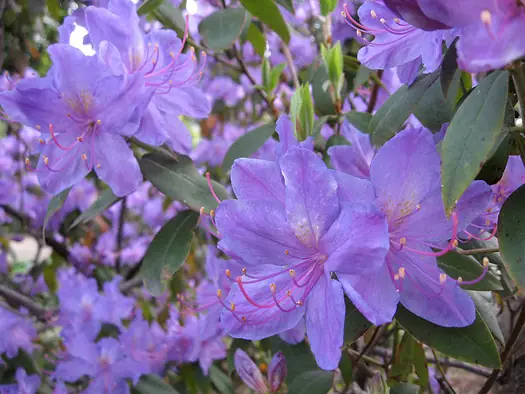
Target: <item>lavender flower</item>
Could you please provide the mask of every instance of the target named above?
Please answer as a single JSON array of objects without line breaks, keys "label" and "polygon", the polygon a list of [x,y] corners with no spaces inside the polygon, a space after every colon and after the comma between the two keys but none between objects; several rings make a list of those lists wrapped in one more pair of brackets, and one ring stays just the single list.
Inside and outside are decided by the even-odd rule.
[{"label": "lavender flower", "polygon": [[6,309],[0,307],[0,330],[3,334],[0,340],[0,354],[5,353],[8,358],[14,358],[18,353],[19,349],[22,349],[31,354],[33,350],[33,346],[32,341],[36,338],[37,333],[30,318],[19,315]]}]

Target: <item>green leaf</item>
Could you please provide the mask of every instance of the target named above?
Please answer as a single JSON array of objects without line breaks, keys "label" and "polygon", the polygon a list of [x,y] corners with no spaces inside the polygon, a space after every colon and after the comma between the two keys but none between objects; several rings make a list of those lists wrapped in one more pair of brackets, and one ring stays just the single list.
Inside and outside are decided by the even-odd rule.
[{"label": "green leaf", "polygon": [[404,329],[420,341],[442,353],[466,362],[482,365],[491,368],[501,368],[501,363],[497,347],[491,333],[478,312],[475,322],[472,325],[461,328],[450,328],[438,326],[419,317],[411,313],[400,304],[395,317],[398,322],[402,325]]},{"label": "green leaf", "polygon": [[419,394],[420,392],[420,388],[417,384],[402,382],[404,383],[398,383],[391,386],[390,389],[389,393],[392,394]]},{"label": "green leaf", "polygon": [[198,26],[199,33],[203,39],[204,44],[215,51],[219,52],[232,46],[233,44],[241,34],[249,15],[241,8],[228,8],[217,11],[203,19]]},{"label": "green leaf", "polygon": [[499,215],[498,224],[498,234],[500,251],[503,262],[508,271],[515,282],[521,289],[525,289],[525,191],[525,184],[514,192],[504,203]]},{"label": "green leaf", "polygon": [[344,332],[344,343],[348,345],[354,342],[364,334],[372,325],[357,309],[347,298],[345,298],[346,310]]},{"label": "green leaf", "polygon": [[[327,122],[329,118],[328,116],[323,116],[315,120],[312,133],[312,136],[316,137],[319,136],[322,128]],[[324,138],[322,136],[323,140],[324,142]]]},{"label": "green leaf", "polygon": [[250,23],[248,30],[246,34],[246,39],[251,43],[253,47],[255,52],[260,56],[264,58],[264,56],[266,49],[266,40],[263,33],[261,31],[254,23]]},{"label": "green leaf", "polygon": [[477,175],[488,158],[490,153],[497,143],[502,133],[508,89],[508,71],[496,71],[491,74],[481,81],[471,94],[467,97],[454,116],[449,126],[443,142],[442,157],[442,194],[446,213],[450,214],[458,200]]},{"label": "green leaf", "polygon": [[334,11],[335,8],[337,4],[337,0],[320,0],[321,15],[325,16]]},{"label": "green leaf", "polygon": [[319,66],[314,75],[312,82],[312,91],[316,109],[319,115],[333,115],[337,114],[337,111],[334,102],[333,98],[329,91],[331,85],[330,83],[327,69],[323,62],[323,64]]},{"label": "green leaf", "polygon": [[165,27],[173,30],[177,32],[181,36],[183,35],[186,27],[186,22],[181,9],[175,7],[168,1],[163,1],[152,11],[152,15]]},{"label": "green leaf", "polygon": [[505,340],[497,319],[496,312],[492,298],[492,293],[488,291],[486,292],[472,291],[468,291],[475,304],[476,308],[485,322],[496,340],[504,347]]},{"label": "green leaf", "polygon": [[321,370],[317,370],[315,371],[311,371],[305,372],[296,377],[289,386],[288,390],[288,394],[326,394],[332,387],[332,372]]},{"label": "green leaf", "polygon": [[349,141],[342,135],[333,134],[327,141],[325,147],[326,151],[327,149],[333,146],[342,145],[351,145]]},{"label": "green leaf", "polygon": [[439,76],[438,71],[434,73],[422,76],[415,81],[410,87],[404,85],[395,92],[381,107],[372,118],[370,122],[370,129],[372,133],[372,143],[378,146],[383,144],[396,134],[401,128],[410,115],[416,110],[422,97],[434,83]]},{"label": "green leaf", "polygon": [[216,366],[212,365],[209,371],[209,375],[212,383],[217,389],[219,393],[224,394],[234,394],[234,389],[231,381],[229,377],[221,370]]},{"label": "green leaf", "polygon": [[189,253],[193,237],[193,232],[197,224],[199,217],[198,213],[190,211],[182,211],[174,218],[165,224],[157,234],[151,243],[144,257],[141,267],[141,275],[149,292],[155,296],[160,296],[165,289],[165,285],[183,264]]},{"label": "green leaf", "polygon": [[396,358],[393,363],[390,373],[391,377],[398,381],[407,381],[414,370],[419,378],[419,385],[423,388],[428,388],[429,380],[428,366],[426,361],[425,352],[421,343],[414,339],[414,337],[408,333],[405,333],[397,349]]},{"label": "green leaf", "polygon": [[441,81],[439,79],[435,81],[427,91],[421,98],[414,113],[420,122],[426,127],[435,132],[439,131],[444,123],[450,122],[453,117],[456,103],[456,98],[460,83],[461,71],[457,70],[456,74],[453,77],[448,90],[448,96],[444,96],[442,89]]},{"label": "green leaf", "polygon": [[[186,156],[179,155],[177,159],[161,154],[155,153],[151,153],[142,157],[139,162],[142,171],[145,177],[156,187],[163,193],[169,197],[185,204],[195,211],[199,212],[202,207],[208,212],[217,208],[218,204],[210,190],[206,178],[200,175],[194,166],[190,158]],[[221,200],[230,198],[226,189],[217,182],[212,181],[212,186],[214,191]]]},{"label": "green leaf", "polygon": [[346,383],[349,387],[353,379],[353,363],[352,359],[350,355],[347,351],[343,351],[341,357],[341,359],[339,365],[339,369],[341,372],[342,377],[345,383]]},{"label": "green leaf", "polygon": [[276,2],[282,6],[287,10],[293,14],[295,13],[295,12],[292,0],[275,0]]},{"label": "green leaf", "polygon": [[360,87],[366,82],[367,82],[373,72],[372,70],[363,65],[360,65],[357,71],[357,73],[353,81],[353,89],[354,91],[358,89]]},{"label": "green leaf", "polygon": [[43,224],[42,233],[43,238],[45,239],[45,233],[47,225],[51,217],[61,209],[68,197],[71,187],[69,187],[53,197],[49,203],[48,206]]},{"label": "green leaf", "polygon": [[[449,96],[448,92],[454,80],[458,70],[457,57],[457,50],[456,48],[457,38],[451,45],[444,56],[439,79],[443,96],[445,97]],[[460,72],[460,79],[461,77],[461,70]]]},{"label": "green leaf", "polygon": [[273,92],[277,87],[280,81],[281,76],[286,66],[287,65],[283,63],[276,66],[271,70],[270,83],[270,92]]},{"label": "green leaf", "polygon": [[107,209],[121,199],[119,197],[115,196],[112,190],[109,188],[101,192],[97,200],[72,223],[68,230],[70,230],[79,225],[87,222],[104,212]]},{"label": "green leaf", "polygon": [[370,134],[370,123],[372,116],[370,113],[364,112],[351,111],[345,114],[346,119],[356,128],[363,133]]},{"label": "green leaf", "polygon": [[309,371],[318,371],[318,366],[308,344],[304,341],[298,344],[294,345],[289,344],[280,339],[277,335],[273,337],[271,337],[271,345],[272,353],[274,354],[279,351],[282,351],[285,356],[287,363],[288,373],[286,377],[286,381],[288,385],[304,372]]},{"label": "green leaf", "polygon": [[265,24],[272,30],[278,34],[287,45],[290,40],[290,33],[288,27],[277,6],[272,0],[241,0],[242,5],[254,16],[258,18],[261,22]]},{"label": "green leaf", "polygon": [[222,169],[227,172],[232,166],[235,159],[243,157],[249,157],[252,155],[271,137],[275,130],[275,124],[271,123],[259,127],[243,135],[234,142],[228,150],[222,164]]},{"label": "green leaf", "polygon": [[300,122],[305,131],[304,134],[307,136],[311,136],[313,133],[315,118],[315,113],[313,104],[313,100],[311,95],[309,82],[302,86],[302,102],[300,114]]},{"label": "green leaf", "polygon": [[[470,281],[479,278],[483,271],[483,267],[474,257],[453,252],[450,252],[437,258],[439,267],[444,270],[447,275],[454,279],[461,278],[466,281]],[[462,285],[461,287],[467,290],[488,291],[492,290],[494,291],[503,289],[501,282],[498,279],[492,272],[488,271],[480,282],[472,285]]]},{"label": "green leaf", "polygon": [[130,390],[134,394],[176,394],[180,393],[167,383],[165,382],[158,376],[152,374],[150,375],[142,375],[137,385]]},{"label": "green leaf", "polygon": [[137,9],[137,13],[140,17],[141,16],[145,15],[153,11],[158,7],[165,1],[163,0],[149,0],[145,2]]},{"label": "green leaf", "polygon": [[484,165],[478,174],[476,179],[485,181],[490,185],[496,184],[502,177],[507,164],[513,141],[512,135],[508,134],[502,136],[502,142],[497,145],[497,148],[488,161]]}]

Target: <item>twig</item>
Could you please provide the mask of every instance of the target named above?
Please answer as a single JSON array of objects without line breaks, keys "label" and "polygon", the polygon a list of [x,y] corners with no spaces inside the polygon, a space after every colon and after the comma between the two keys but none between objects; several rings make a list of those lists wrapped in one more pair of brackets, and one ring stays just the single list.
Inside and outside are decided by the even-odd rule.
[{"label": "twig", "polygon": [[[512,350],[525,324],[525,306],[522,304],[520,313],[516,323],[501,355],[501,364],[504,365]],[[487,394],[490,390],[496,381],[502,369],[494,369],[492,373],[485,383],[481,389],[478,394]]]},{"label": "twig", "polygon": [[496,248],[484,248],[465,250],[457,248],[454,251],[459,254],[466,255],[485,254],[489,254],[499,252],[499,247],[494,247]]},{"label": "twig", "polygon": [[32,314],[42,320],[46,320],[50,313],[53,313],[53,310],[49,310],[34,301],[30,298],[4,285],[0,284],[0,296],[4,297],[8,302],[15,305],[19,307],[21,306],[28,310]]},{"label": "twig", "polygon": [[355,361],[355,365],[357,365],[362,357],[366,355],[372,348],[376,343],[379,337],[382,330],[383,326],[379,325],[381,326],[377,326],[369,342],[363,349],[359,354],[356,360]]},{"label": "twig", "polygon": [[120,283],[119,288],[120,291],[125,294],[132,290],[133,288],[138,287],[142,284],[143,280],[140,276],[136,276],[130,280],[123,282]]},{"label": "twig", "polygon": [[120,213],[118,221],[117,239],[116,241],[117,255],[115,263],[115,268],[117,273],[120,273],[121,263],[121,255],[123,239],[123,231],[126,213],[127,198],[125,197],[122,199]]},{"label": "twig", "polygon": [[[379,83],[375,83],[371,93],[370,100],[368,104],[366,112],[371,113],[372,113],[374,109],[377,102],[379,91],[380,85]],[[378,79],[381,80],[383,74],[383,70],[378,70],[377,75]]]},{"label": "twig", "polygon": [[433,355],[436,361],[436,365],[438,369],[441,374],[443,379],[446,383],[448,387],[451,391],[452,393],[456,394],[456,393],[453,387],[449,381],[448,380],[439,360],[439,359],[434,349],[431,349]]},{"label": "twig", "polygon": [[295,67],[291,53],[287,44],[286,43],[282,42],[282,50],[284,55],[286,59],[287,64],[290,71],[295,88],[296,89],[300,88],[300,84],[296,68]]}]

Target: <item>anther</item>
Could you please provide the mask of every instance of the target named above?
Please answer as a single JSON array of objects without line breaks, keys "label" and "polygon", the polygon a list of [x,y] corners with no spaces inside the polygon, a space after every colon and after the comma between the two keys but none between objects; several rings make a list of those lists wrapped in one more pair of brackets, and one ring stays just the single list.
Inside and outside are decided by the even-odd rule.
[{"label": "anther", "polygon": [[86,153],[83,153],[81,156],[82,160],[86,161],[87,159],[88,158]]},{"label": "anther", "polygon": [[271,283],[270,285],[270,289],[272,292],[273,293],[277,292],[276,291],[276,287],[275,283]]},{"label": "anther", "polygon": [[455,239],[452,241],[452,245],[454,248],[458,247],[459,243],[457,239]]},{"label": "anther", "polygon": [[38,140],[41,145],[45,144],[45,141],[44,140],[40,138],[39,140]]},{"label": "anther", "polygon": [[386,24],[386,20],[383,18],[381,18],[380,21],[382,24]]},{"label": "anther", "polygon": [[292,290],[288,290],[286,294],[287,294],[288,297],[291,297],[292,295]]},{"label": "anther", "polygon": [[242,316],[241,319],[243,322],[246,322],[247,320],[245,316]]},{"label": "anther", "polygon": [[96,166],[97,169],[100,169],[101,168],[101,164],[99,163],[97,163]]},{"label": "anther", "polygon": [[296,271],[294,269],[290,269],[289,272],[289,274],[293,279],[296,275]]},{"label": "anther", "polygon": [[301,306],[303,306],[304,302],[302,300],[298,300],[296,303],[296,305]]},{"label": "anther", "polygon": [[201,207],[199,211],[199,212],[201,216],[205,214],[205,208],[203,207]]},{"label": "anther", "polygon": [[46,165],[50,164],[49,163],[49,158],[47,156],[43,156],[43,160]]},{"label": "anther", "polygon": [[399,241],[400,245],[404,245],[402,246],[406,245],[407,241],[405,237],[401,237]]},{"label": "anther", "polygon": [[447,276],[445,273],[441,273],[439,277],[440,284],[444,284],[446,280]]},{"label": "anther", "polygon": [[221,298],[222,296],[222,291],[221,289],[217,289],[217,292],[216,293],[218,298]]},{"label": "anther", "polygon": [[416,206],[416,210],[419,211],[421,208],[421,204],[417,204]]},{"label": "anther", "polygon": [[484,267],[488,267],[489,263],[489,259],[486,257],[484,257],[482,261],[482,263]]},{"label": "anther", "polygon": [[77,141],[79,142],[83,142],[83,140],[84,142],[83,137],[79,136],[78,138],[77,136]]},{"label": "anther", "polygon": [[230,304],[230,309],[232,312],[235,311],[235,305],[232,301]]},{"label": "anther", "polygon": [[373,9],[372,11],[371,9],[370,14],[374,19],[377,18],[377,15],[375,11]]},{"label": "anther", "polygon": [[99,125],[101,125],[102,121],[101,120],[97,120],[96,123]]},{"label": "anther", "polygon": [[210,216],[213,217],[215,216],[215,210],[210,210]]},{"label": "anther", "polygon": [[25,160],[25,164],[29,166],[30,165],[30,161],[29,158],[26,158]]},{"label": "anther", "polygon": [[241,272],[242,272],[243,275],[246,275],[247,273],[247,269],[246,268],[242,268]]},{"label": "anther", "polygon": [[36,125],[35,129],[36,128],[38,130],[42,129],[41,128],[41,126],[40,125]]},{"label": "anther", "polygon": [[406,272],[404,267],[400,267],[398,271],[398,272],[400,279],[404,279],[405,277]]},{"label": "anther", "polygon": [[396,24],[399,24],[400,23],[400,19],[399,18],[395,18],[393,19]]},{"label": "anther", "polygon": [[287,249],[284,251],[285,255],[289,255],[289,250]]},{"label": "anther", "polygon": [[460,285],[463,281],[463,278],[462,277],[458,277],[457,281]]},{"label": "anther", "polygon": [[488,10],[483,10],[480,15],[480,18],[483,23],[487,25],[490,25],[492,21],[492,16],[490,11]]},{"label": "anther", "polygon": [[228,269],[226,269],[225,272],[226,275],[229,279],[231,276],[231,271]]}]

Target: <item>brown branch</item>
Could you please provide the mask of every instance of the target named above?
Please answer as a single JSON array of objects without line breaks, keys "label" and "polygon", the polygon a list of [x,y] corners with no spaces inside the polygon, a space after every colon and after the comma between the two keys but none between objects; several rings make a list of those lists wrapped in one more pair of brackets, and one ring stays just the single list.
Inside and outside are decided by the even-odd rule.
[{"label": "brown branch", "polygon": [[[375,83],[371,93],[370,100],[368,104],[366,112],[371,113],[372,113],[374,109],[377,102],[380,87],[380,83]],[[383,70],[379,70],[377,73],[378,78],[381,82],[381,80],[383,74]]]}]

